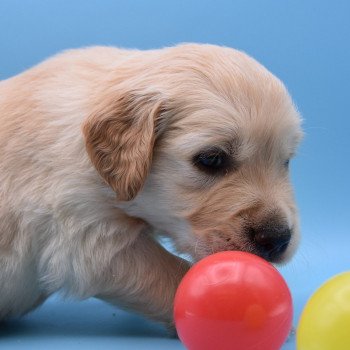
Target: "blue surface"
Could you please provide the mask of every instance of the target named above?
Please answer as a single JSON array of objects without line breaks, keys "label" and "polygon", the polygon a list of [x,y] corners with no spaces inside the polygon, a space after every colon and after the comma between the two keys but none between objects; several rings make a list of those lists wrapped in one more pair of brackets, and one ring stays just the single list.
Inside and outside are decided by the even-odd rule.
[{"label": "blue surface", "polygon": [[[332,275],[350,269],[350,236],[349,227],[350,117],[349,112],[350,90],[350,2],[339,0],[335,2],[316,0],[288,0],[284,1],[266,0],[211,1],[207,0],[153,1],[76,0],[71,2],[58,0],[0,0],[0,79],[14,75],[62,49],[97,44],[115,45],[125,47],[150,48],[165,46],[185,41],[207,42],[239,48],[254,56],[285,82],[305,120],[306,137],[298,156],[292,164],[292,176],[300,209],[303,238],[301,247],[295,259],[281,270],[289,283],[295,302],[295,324],[307,299],[318,286]],[[184,349],[178,340],[168,338],[161,327],[134,315],[117,310],[96,300],[81,302],[63,302],[53,297],[41,308],[23,319],[0,326],[0,349],[63,349],[105,348],[122,349]],[[283,349],[295,349],[294,339],[290,339]]]}]

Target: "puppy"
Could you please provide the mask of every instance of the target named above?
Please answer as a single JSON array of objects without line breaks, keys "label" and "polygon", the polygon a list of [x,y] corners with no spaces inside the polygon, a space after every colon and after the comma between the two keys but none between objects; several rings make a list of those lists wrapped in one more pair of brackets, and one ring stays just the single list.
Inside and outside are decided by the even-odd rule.
[{"label": "puppy", "polygon": [[187,44],[171,48],[149,51],[123,50],[107,47],[98,47],[69,51],[52,58],[13,78],[0,82],[0,319],[22,315],[39,305],[52,293],[59,291],[65,295],[80,298],[96,297],[119,306],[131,309],[167,324],[172,324],[172,304],[177,285],[191,264],[166,250],[158,243],[158,235],[171,237],[178,252],[191,256],[194,261],[216,252],[228,250],[249,251],[275,263],[287,261],[296,249],[299,235],[297,214],[288,177],[288,165],[302,135],[299,116],[283,84],[256,61],[241,52],[228,48],[206,45]]}]

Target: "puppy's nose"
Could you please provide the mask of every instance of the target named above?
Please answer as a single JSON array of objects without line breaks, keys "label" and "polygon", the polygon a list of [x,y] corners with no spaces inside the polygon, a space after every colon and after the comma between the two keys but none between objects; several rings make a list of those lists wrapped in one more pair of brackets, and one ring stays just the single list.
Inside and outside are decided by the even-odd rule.
[{"label": "puppy's nose", "polygon": [[272,226],[267,226],[258,228],[251,231],[253,236],[252,238],[257,250],[259,255],[271,262],[279,260],[283,254],[286,250],[290,242],[291,238],[291,232],[290,228],[284,225],[280,225],[278,226],[274,225]]}]

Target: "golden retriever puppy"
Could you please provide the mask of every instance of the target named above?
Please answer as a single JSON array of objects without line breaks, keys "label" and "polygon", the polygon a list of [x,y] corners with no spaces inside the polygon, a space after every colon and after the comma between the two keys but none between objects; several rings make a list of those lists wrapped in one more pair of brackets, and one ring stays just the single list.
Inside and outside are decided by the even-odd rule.
[{"label": "golden retriever puppy", "polygon": [[98,47],[69,51],[52,58],[25,72],[0,83],[0,319],[21,315],[33,309],[56,291],[78,298],[97,297],[117,305],[132,309],[156,320],[171,324],[173,297],[179,282],[189,267],[189,263],[165,250],[158,242],[158,235],[171,237],[177,250],[197,260],[217,251],[240,250],[255,253],[272,262],[283,262],[289,259],[296,248],[298,240],[298,220],[288,173],[288,164],[301,137],[300,118],[283,84],[256,61],[241,52],[228,48],[206,45],[187,44],[159,50],[143,51]]}]

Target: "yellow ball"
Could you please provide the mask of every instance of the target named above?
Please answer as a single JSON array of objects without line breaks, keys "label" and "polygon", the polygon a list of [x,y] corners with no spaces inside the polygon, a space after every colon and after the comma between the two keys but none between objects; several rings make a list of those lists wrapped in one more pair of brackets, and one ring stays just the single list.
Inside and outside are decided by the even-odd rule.
[{"label": "yellow ball", "polygon": [[318,289],[312,296],[307,303],[302,313],[297,330],[297,350],[350,350],[350,272],[345,272],[334,277],[329,280]]}]

